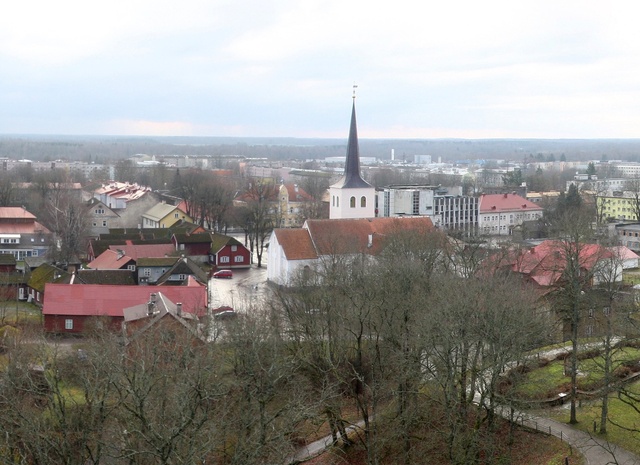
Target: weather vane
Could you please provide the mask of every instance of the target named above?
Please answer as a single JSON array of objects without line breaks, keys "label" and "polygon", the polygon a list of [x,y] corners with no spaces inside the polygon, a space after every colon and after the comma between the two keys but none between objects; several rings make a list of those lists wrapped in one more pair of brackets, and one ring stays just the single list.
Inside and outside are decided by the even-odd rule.
[{"label": "weather vane", "polygon": [[351,98],[355,99],[356,97],[356,90],[358,86],[354,83],[353,86],[353,97]]}]

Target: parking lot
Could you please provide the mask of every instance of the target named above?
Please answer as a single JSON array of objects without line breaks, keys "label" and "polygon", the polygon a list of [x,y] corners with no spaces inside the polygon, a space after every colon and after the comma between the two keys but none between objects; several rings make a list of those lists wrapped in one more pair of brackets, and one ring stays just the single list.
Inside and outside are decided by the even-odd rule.
[{"label": "parking lot", "polygon": [[211,278],[209,282],[209,295],[210,305],[212,309],[222,306],[230,306],[239,312],[246,312],[254,305],[259,304],[269,290],[266,284],[267,274],[266,266],[263,264],[263,268],[258,268],[254,265],[248,269],[234,269],[232,279],[218,278]]}]

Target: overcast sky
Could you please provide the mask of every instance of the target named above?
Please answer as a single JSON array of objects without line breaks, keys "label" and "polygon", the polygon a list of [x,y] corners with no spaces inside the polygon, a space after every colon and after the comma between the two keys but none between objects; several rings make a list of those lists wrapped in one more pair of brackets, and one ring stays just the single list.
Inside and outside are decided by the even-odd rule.
[{"label": "overcast sky", "polygon": [[640,136],[640,3],[629,1],[486,1],[242,0],[14,0],[0,5],[0,134],[107,134],[114,135],[347,137],[353,83],[358,84],[356,104],[360,138],[635,138]]}]

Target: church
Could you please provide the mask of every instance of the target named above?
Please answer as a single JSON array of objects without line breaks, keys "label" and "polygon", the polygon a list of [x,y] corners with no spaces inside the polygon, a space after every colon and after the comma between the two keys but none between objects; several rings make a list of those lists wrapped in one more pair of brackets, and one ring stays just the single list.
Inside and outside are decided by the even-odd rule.
[{"label": "church", "polygon": [[375,188],[363,179],[360,172],[360,162],[354,95],[344,172],[342,177],[329,188],[330,200],[330,220],[307,220],[301,228],[275,229],[270,237],[267,261],[267,279],[272,283],[286,286],[291,284],[300,272],[320,267],[324,257],[337,254],[346,255],[365,254],[373,257],[383,249],[384,238],[399,230],[415,230],[425,233],[434,229],[429,217],[375,218]]}]

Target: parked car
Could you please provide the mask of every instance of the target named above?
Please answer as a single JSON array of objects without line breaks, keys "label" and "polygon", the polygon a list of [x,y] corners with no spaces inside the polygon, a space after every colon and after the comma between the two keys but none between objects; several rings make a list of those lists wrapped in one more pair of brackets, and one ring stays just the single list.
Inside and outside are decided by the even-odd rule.
[{"label": "parked car", "polygon": [[226,270],[220,270],[216,272],[213,273],[213,277],[216,278],[226,278],[230,279],[234,276],[232,270],[224,269]]},{"label": "parked car", "polygon": [[233,308],[229,306],[222,306],[217,308],[212,311],[214,319],[217,320],[222,320],[231,319],[237,317],[237,314]]}]

